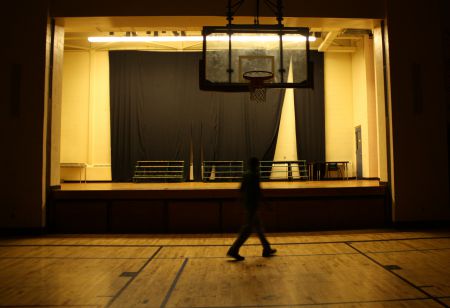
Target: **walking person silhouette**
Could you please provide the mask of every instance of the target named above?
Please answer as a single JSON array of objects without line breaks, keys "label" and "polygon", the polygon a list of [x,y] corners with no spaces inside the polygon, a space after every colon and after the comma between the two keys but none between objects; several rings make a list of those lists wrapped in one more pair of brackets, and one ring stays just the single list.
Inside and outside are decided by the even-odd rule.
[{"label": "walking person silhouette", "polygon": [[263,247],[262,257],[271,257],[276,251],[276,249],[272,249],[264,234],[260,218],[259,217],[259,203],[261,196],[259,172],[259,160],[253,156],[249,161],[247,170],[244,175],[241,187],[241,191],[246,214],[246,220],[237,238],[227,252],[227,256],[231,257],[238,261],[244,260],[245,258],[239,254],[239,250],[251,234],[253,229],[255,230],[260,240]]}]

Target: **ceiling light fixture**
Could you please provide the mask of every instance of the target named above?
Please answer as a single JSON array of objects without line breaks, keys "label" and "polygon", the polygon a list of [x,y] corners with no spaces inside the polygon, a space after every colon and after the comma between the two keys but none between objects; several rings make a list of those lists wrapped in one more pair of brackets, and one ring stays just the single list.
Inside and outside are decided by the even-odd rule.
[{"label": "ceiling light fixture", "polygon": [[[203,42],[203,36],[156,36],[152,37],[124,36],[119,37],[117,36],[101,36],[97,37],[88,37],[88,41],[92,43],[132,43],[167,42]],[[274,42],[279,41],[279,36],[275,35],[258,35],[254,36],[246,35],[232,35],[232,41],[237,42]],[[299,35],[287,35],[283,36],[283,42],[303,42],[306,40],[305,36]],[[218,36],[209,36],[205,39],[210,42],[227,42],[229,39],[228,35],[220,35]],[[312,42],[317,40],[314,36],[309,36],[308,41]]]}]

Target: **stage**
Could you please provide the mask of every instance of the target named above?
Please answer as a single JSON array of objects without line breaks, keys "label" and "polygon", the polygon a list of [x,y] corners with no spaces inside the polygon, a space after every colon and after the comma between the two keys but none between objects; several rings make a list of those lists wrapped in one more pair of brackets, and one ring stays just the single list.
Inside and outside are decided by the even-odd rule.
[{"label": "stage", "polygon": [[[50,195],[47,217],[50,232],[65,233],[186,233],[211,232],[237,232],[242,221],[243,211],[240,203],[239,182],[218,182],[132,183],[107,183],[62,183],[60,189],[53,190]],[[387,187],[376,180],[334,180],[324,181],[261,182],[263,196],[261,214],[267,231],[275,232],[320,229],[368,228],[385,226],[390,219],[390,213],[387,195]]]}]

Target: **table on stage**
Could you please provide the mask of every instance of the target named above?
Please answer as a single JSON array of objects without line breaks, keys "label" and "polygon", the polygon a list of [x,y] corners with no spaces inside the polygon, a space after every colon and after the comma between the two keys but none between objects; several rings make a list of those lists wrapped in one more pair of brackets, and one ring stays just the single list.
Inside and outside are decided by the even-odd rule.
[{"label": "table on stage", "polygon": [[87,164],[85,163],[60,163],[60,167],[63,168],[78,168],[79,170],[79,178],[80,184],[82,181],[82,176],[84,170],[84,181],[86,184],[86,172]]},{"label": "table on stage", "polygon": [[322,171],[322,168],[324,172],[324,176],[326,176],[327,170],[328,172],[330,166],[333,165],[337,166],[337,170],[341,170],[338,168],[343,165],[343,171],[342,178],[348,180],[348,167],[349,161],[324,161],[322,162],[309,162],[308,165],[308,170],[309,180],[318,180],[322,179],[321,169]]}]

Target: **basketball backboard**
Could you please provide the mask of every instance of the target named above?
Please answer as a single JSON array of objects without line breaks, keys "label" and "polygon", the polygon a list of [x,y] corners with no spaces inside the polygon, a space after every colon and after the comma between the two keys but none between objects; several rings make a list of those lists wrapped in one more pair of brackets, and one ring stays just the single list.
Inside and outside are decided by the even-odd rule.
[{"label": "basketball backboard", "polygon": [[[204,90],[238,92],[249,91],[248,82],[243,76],[248,71],[267,71],[273,73],[273,78],[264,83],[264,88],[300,88],[311,87],[310,76],[308,65],[309,41],[308,42],[309,28],[289,28],[277,25],[231,25],[223,27],[214,27],[208,26],[203,28],[203,57],[200,64],[200,88]],[[293,81],[288,82],[287,77],[290,63],[292,63],[293,75]]]}]

